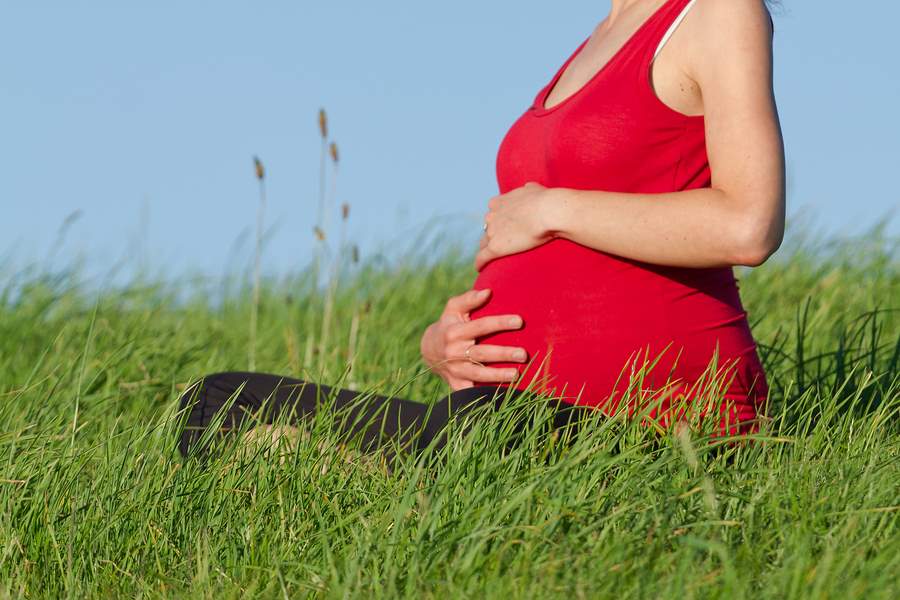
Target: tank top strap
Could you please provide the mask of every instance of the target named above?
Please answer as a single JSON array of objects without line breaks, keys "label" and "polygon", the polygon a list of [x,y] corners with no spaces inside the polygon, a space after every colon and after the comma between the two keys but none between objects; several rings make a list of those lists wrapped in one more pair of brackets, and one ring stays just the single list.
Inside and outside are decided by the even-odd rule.
[{"label": "tank top strap", "polygon": [[641,65],[646,65],[654,58],[673,34],[696,0],[667,0],[645,24],[638,33],[640,39],[635,40],[634,50]]},{"label": "tank top strap", "polygon": [[610,69],[616,72],[614,76],[624,84],[627,80],[629,85],[644,86],[649,76],[649,68],[658,48],[661,49],[696,0],[666,0],[636,31],[613,61],[617,64],[610,65]]},{"label": "tank top strap", "polygon": [[681,10],[666,30],[656,47],[653,56],[655,58],[672,35],[693,5],[696,0],[689,0],[685,6]]},{"label": "tank top strap", "polygon": [[[640,40],[635,40],[635,50],[642,58],[641,64],[647,64],[655,58],[692,8],[697,0],[667,0],[648,20],[638,32]],[[766,13],[774,32],[774,22],[770,11],[766,5]]]}]

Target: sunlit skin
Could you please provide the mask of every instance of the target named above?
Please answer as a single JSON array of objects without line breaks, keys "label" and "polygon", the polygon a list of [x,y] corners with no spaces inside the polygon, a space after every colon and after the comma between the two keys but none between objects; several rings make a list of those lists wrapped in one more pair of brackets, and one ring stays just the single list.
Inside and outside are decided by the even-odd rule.
[{"label": "sunlit skin", "polygon": [[[763,264],[780,245],[784,234],[785,201],[784,150],[772,86],[772,29],[763,0],[698,0],[654,62],[652,81],[657,97],[672,108],[687,115],[704,115],[706,141],[712,179],[710,188],[657,194],[640,194],[544,187],[535,181],[490,199],[484,220],[487,226],[474,261],[479,272],[490,260],[531,249],[559,237],[594,249],[647,263],[694,268]],[[473,386],[473,381],[494,382],[514,381],[517,370],[494,368],[472,362],[528,361],[514,354],[523,348],[473,344],[478,336],[510,327],[510,315],[470,320],[469,312],[486,302],[489,295],[480,298],[472,291],[450,298],[440,319],[427,328],[420,343],[424,361],[455,390]],[[598,25],[586,46],[566,70],[545,103],[550,108],[581,88],[653,11],[662,6],[662,0],[613,0],[609,16]]]}]

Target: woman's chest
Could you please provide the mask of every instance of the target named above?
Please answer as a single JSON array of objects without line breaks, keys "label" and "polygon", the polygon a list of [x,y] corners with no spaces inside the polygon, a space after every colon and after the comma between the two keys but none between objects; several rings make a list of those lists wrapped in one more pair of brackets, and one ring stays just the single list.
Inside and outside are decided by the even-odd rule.
[{"label": "woman's chest", "polygon": [[497,178],[501,194],[534,180],[548,187],[566,187],[574,189],[602,189],[608,191],[630,192],[662,190],[673,185],[679,162],[686,150],[696,149],[698,141],[702,142],[702,131],[685,122],[649,118],[640,105],[626,99],[619,101],[613,97],[602,103],[580,103],[549,114],[542,114],[532,106],[513,123],[500,144],[496,162]]}]

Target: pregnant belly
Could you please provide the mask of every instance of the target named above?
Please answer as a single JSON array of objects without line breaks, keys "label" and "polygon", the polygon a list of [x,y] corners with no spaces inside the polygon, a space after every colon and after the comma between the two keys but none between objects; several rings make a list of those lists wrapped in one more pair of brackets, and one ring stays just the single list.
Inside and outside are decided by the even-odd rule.
[{"label": "pregnant belly", "polygon": [[522,389],[528,387],[557,395],[567,402],[586,405],[603,405],[624,393],[630,380],[641,379],[641,389],[661,389],[669,382],[691,382],[699,378],[716,354],[719,363],[740,358],[738,373],[729,390],[740,395],[761,369],[731,269],[687,269],[650,265],[600,252],[568,240],[556,239],[534,249],[491,261],[479,274],[472,287],[492,289],[490,301],[470,314],[472,318],[502,314],[520,314],[524,322],[523,328],[481,336],[475,343],[521,346],[529,353],[529,364],[498,362],[490,366],[518,368],[521,376],[513,386]]}]

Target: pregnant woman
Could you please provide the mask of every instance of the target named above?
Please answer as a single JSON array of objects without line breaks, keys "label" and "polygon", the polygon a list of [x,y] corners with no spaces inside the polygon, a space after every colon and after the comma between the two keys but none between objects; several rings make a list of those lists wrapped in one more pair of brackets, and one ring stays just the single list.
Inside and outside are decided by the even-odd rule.
[{"label": "pregnant woman", "polygon": [[[179,447],[186,455],[214,414],[234,396],[224,426],[228,430],[265,405],[268,420],[288,410],[297,423],[317,410],[347,410],[352,417],[339,427],[360,435],[366,450],[383,446],[391,438],[414,450],[434,441],[442,427],[467,407],[502,401],[501,389],[515,394],[529,388],[560,400],[559,422],[574,410],[617,410],[626,394],[629,402],[653,398],[652,416],[668,424],[675,406],[714,399],[713,411],[724,432],[748,431],[764,412],[768,388],[731,267],[760,265],[780,246],[784,227],[784,152],[772,87],[772,20],[763,0],[613,0],[611,12],[573,52],[510,128],[499,147],[496,167],[500,194],[489,200],[472,290],[450,299],[441,318],[426,329],[420,344],[424,360],[453,390],[433,406],[405,399],[374,396],[276,375],[253,373],[220,373],[209,376],[181,397],[189,419]],[[710,376],[722,386],[710,396]]]}]

